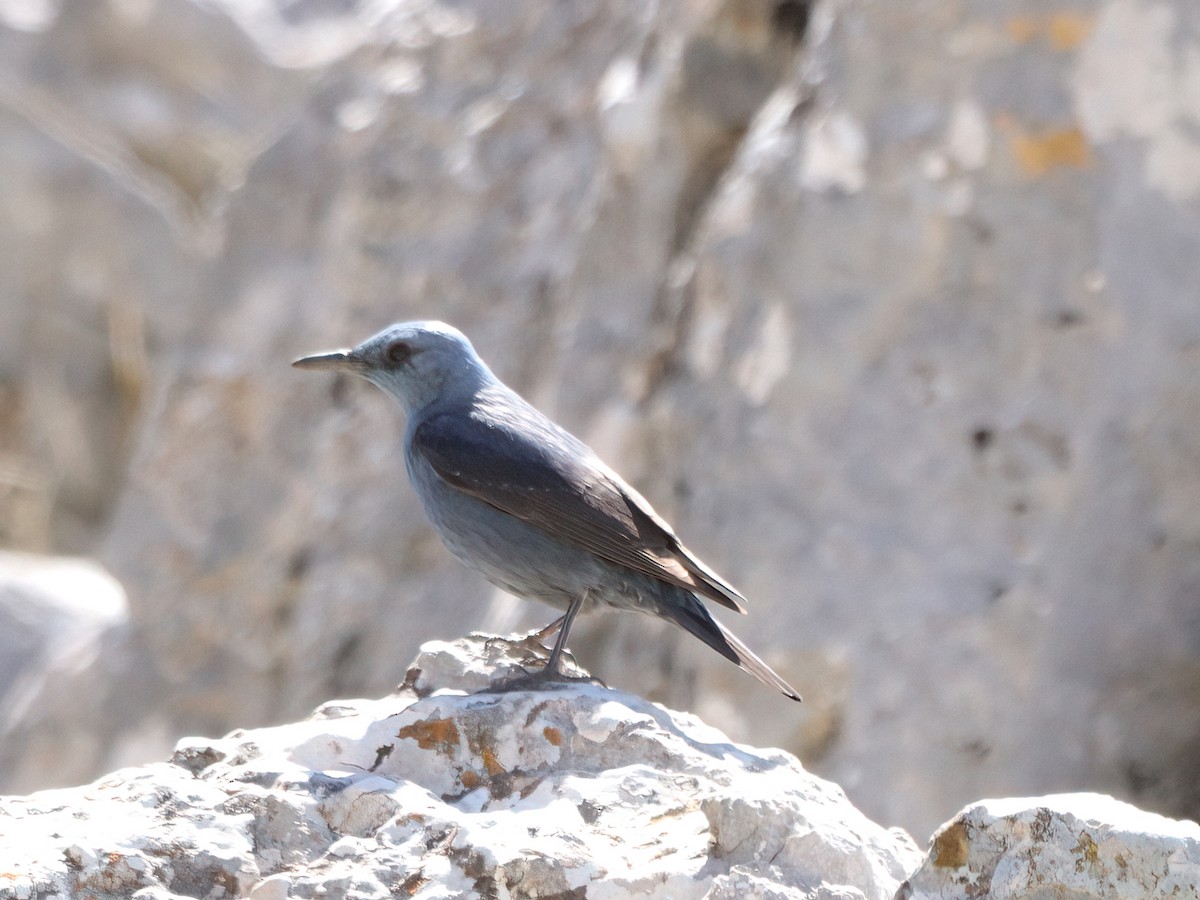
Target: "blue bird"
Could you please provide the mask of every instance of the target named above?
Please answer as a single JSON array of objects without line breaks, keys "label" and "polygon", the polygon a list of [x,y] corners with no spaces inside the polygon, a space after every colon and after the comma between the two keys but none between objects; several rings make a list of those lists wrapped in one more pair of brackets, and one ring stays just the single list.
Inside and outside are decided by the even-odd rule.
[{"label": "blue bird", "polygon": [[580,611],[600,604],[651,614],[679,625],[765,684],[798,701],[801,695],[710,614],[701,597],[745,614],[744,597],[687,549],[649,503],[581,441],[551,421],[503,383],[490,370],[461,331],[440,322],[411,322],[391,326],[353,348],[301,358],[293,366],[350,372],[369,380],[399,402],[408,417],[404,440],[407,473],[432,525],[457,559],[500,588],[521,598],[539,600],[566,612],[540,634],[558,634],[542,676],[561,679],[560,661],[572,624]]}]

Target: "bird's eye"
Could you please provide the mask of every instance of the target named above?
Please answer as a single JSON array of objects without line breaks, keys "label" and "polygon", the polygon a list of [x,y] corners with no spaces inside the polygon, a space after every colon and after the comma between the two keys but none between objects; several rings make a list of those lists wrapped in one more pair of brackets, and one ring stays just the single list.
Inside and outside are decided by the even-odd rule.
[{"label": "bird's eye", "polygon": [[401,340],[397,340],[388,345],[385,352],[386,359],[390,364],[397,365],[405,363],[412,356],[412,348],[410,344]]}]

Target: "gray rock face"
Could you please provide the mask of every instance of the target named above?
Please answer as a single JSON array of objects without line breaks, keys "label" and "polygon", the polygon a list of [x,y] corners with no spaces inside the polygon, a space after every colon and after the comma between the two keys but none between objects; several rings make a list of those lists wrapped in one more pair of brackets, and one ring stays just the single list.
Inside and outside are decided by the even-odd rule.
[{"label": "gray rock face", "polygon": [[934,834],[929,858],[899,889],[896,900],[957,900],[964,897],[985,897],[997,900],[1037,897],[1119,900],[1140,900],[1200,896],[1200,825],[1154,815],[1100,794],[1066,794],[1053,796],[984,801],[966,808]]},{"label": "gray rock face", "polygon": [[[82,781],[91,777],[97,762],[114,766],[148,751],[138,748],[139,735],[129,727],[131,721],[148,721],[114,713],[118,692],[127,705],[136,705],[136,695],[129,689],[128,672],[138,662],[130,658],[129,612],[124,591],[110,574],[90,560],[0,552],[0,768],[8,791],[31,790],[41,786],[49,770],[65,781]],[[151,739],[149,753],[157,743]]]},{"label": "gray rock face", "polygon": [[718,723],[736,739],[782,745],[842,784],[870,816],[926,832],[971,798],[1091,786],[1176,814],[1196,815],[1200,573],[1200,385],[1195,376],[1200,338],[1198,16],[1192,0],[1091,0],[1051,13],[877,2],[457,3],[81,3],[0,3],[0,310],[0,533],[20,547],[97,551],[128,588],[144,710],[170,734],[294,719],[326,696],[381,692],[422,640],[476,625],[493,630],[543,623],[457,567],[425,526],[404,480],[396,410],[364,388],[316,385],[285,367],[296,353],[346,342],[394,320],[434,316],[462,327],[502,377],[590,443],[678,527],[682,538],[750,597],[752,614],[738,629],[810,702],[785,716],[722,661],[636,616],[580,622],[575,647],[596,673]]},{"label": "gray rock face", "polygon": [[517,673],[536,648],[517,641],[477,635],[456,642],[427,644],[398,693],[378,701],[352,700],[327,703],[305,722],[235,733],[222,740],[185,739],[168,762],[118,771],[92,785],[1,800],[0,898],[59,895],[229,897],[444,897],[449,896],[727,898],[889,898],[921,856],[906,834],[877,827],[851,806],[840,788],[808,774],[790,754],[738,745],[696,719],[600,686],[572,685],[535,693],[465,693]]}]

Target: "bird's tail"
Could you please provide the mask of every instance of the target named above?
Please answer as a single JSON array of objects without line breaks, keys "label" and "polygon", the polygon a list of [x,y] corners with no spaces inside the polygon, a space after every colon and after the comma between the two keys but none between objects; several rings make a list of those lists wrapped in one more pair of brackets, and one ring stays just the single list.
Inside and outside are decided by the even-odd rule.
[{"label": "bird's tail", "polygon": [[680,626],[751,674],[764,684],[797,701],[802,701],[800,694],[728,629],[714,619],[702,603],[690,594],[683,594],[663,603],[656,613]]}]

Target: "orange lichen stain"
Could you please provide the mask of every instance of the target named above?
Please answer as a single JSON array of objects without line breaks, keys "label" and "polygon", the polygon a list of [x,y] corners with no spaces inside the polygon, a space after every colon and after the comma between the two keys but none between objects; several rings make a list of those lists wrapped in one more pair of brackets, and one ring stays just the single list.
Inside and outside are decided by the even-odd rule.
[{"label": "orange lichen stain", "polygon": [[551,726],[545,726],[543,730],[543,734],[550,743],[555,746],[561,746],[563,738],[560,730]]},{"label": "orange lichen stain", "polygon": [[407,896],[411,897],[416,895],[421,889],[429,883],[430,878],[424,875],[423,869],[409,875],[399,886],[401,891]]},{"label": "orange lichen stain", "polygon": [[941,868],[958,868],[966,864],[970,848],[968,830],[966,824],[957,820],[934,835],[931,856],[935,866]]},{"label": "orange lichen stain", "polygon": [[468,790],[472,790],[477,787],[482,783],[482,779],[477,773],[471,770],[466,770],[461,774],[460,779],[463,786]]},{"label": "orange lichen stain", "polygon": [[1084,135],[1076,126],[1033,133],[1027,133],[1014,129],[1010,135],[1011,148],[1019,165],[1027,175],[1038,177],[1058,166],[1082,168],[1090,164],[1090,154]]},{"label": "orange lichen stain", "polygon": [[652,816],[649,820],[649,824],[657,824],[662,821],[671,819],[690,814],[700,808],[699,802],[695,800],[690,800],[681,806],[668,809],[661,813]]},{"label": "orange lichen stain", "polygon": [[1095,841],[1085,830],[1081,835],[1077,844],[1071,852],[1076,855],[1075,868],[1076,873],[1082,873],[1086,867],[1096,867],[1099,863],[1099,848]]},{"label": "orange lichen stain", "polygon": [[488,774],[493,777],[504,772],[504,768],[500,764],[491,748],[485,747],[481,751],[481,757],[485,768]]},{"label": "orange lichen stain", "polygon": [[429,719],[415,722],[400,729],[397,733],[397,737],[402,739],[409,738],[416,740],[420,749],[427,750],[456,746],[459,739],[459,733],[457,727],[451,719]]},{"label": "orange lichen stain", "polygon": [[1038,38],[1044,38],[1053,51],[1064,52],[1073,50],[1080,46],[1090,33],[1092,22],[1091,17],[1081,13],[1071,12],[1061,12],[1043,16],[1017,16],[1007,20],[1006,29],[1011,39],[1018,43],[1028,43]]},{"label": "orange lichen stain", "polygon": [[1037,21],[1031,16],[1018,16],[1008,20],[1006,28],[1011,38],[1016,42],[1023,43],[1033,40],[1038,33],[1039,29]]},{"label": "orange lichen stain", "polygon": [[1091,17],[1077,13],[1058,13],[1050,16],[1046,23],[1046,34],[1052,48],[1057,51],[1067,51],[1075,49],[1085,41],[1091,29]]}]

